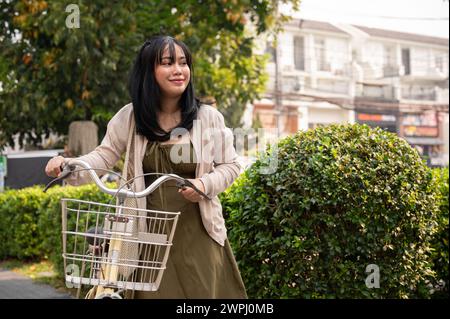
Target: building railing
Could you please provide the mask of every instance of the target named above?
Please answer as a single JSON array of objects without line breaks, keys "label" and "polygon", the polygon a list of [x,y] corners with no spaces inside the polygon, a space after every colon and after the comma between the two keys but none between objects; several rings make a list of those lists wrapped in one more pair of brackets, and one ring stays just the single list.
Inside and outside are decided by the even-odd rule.
[{"label": "building railing", "polygon": [[402,99],[413,100],[432,101],[436,101],[438,96],[438,88],[432,87],[425,87],[419,88],[421,87],[407,86],[403,86],[401,89],[401,97]]}]

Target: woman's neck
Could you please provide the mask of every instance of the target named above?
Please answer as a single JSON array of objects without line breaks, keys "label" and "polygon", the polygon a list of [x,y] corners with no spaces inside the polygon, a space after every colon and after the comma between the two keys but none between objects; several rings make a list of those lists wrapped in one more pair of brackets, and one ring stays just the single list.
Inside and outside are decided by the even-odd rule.
[{"label": "woman's neck", "polygon": [[161,112],[167,114],[171,114],[175,113],[180,110],[179,102],[180,98],[179,97],[177,98],[165,98],[161,100]]}]

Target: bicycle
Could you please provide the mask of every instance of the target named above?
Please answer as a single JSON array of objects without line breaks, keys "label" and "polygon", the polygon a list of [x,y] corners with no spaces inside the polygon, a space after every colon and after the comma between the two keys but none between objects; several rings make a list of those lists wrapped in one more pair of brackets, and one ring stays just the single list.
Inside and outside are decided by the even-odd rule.
[{"label": "bicycle", "polygon": [[[116,189],[108,188],[99,178],[92,167],[87,163],[78,159],[71,159],[63,166],[60,176],[54,179],[46,186],[45,191],[54,183],[64,179],[74,172],[84,170],[88,171],[90,176],[101,191],[112,196],[111,202],[107,204],[96,202],[65,198],[61,199],[62,209],[62,237],[65,281],[67,286],[78,288],[77,299],[79,297],[82,285],[94,286],[87,292],[85,299],[122,299],[125,292],[144,291],[158,291],[169,255],[172,242],[180,212],[172,212],[143,209],[125,205],[126,199],[135,199],[147,196],[165,182],[171,180],[175,180],[178,187],[190,187],[207,199],[212,199],[194,186],[190,181],[175,174],[149,173],[137,176],[127,181],[120,187]],[[143,177],[147,175],[161,175],[143,191],[137,192],[132,191],[129,186],[134,179]],[[111,204],[112,199],[116,199],[117,204]],[[114,174],[121,175],[108,170],[100,169]],[[77,165],[82,168],[76,170]]]}]

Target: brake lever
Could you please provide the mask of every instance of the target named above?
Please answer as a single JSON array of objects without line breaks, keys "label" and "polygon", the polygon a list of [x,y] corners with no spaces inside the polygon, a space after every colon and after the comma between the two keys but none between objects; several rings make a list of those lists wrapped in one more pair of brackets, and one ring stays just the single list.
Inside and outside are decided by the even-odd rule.
[{"label": "brake lever", "polygon": [[193,189],[202,196],[208,199],[209,200],[213,199],[207,195],[196,187],[193,183],[186,179],[185,179],[181,181],[179,179],[176,183],[176,186],[179,188],[189,187]]},{"label": "brake lever", "polygon": [[66,178],[70,175],[71,175],[75,167],[71,165],[63,165],[65,166],[61,166],[61,174],[57,177],[51,181],[47,184],[43,191],[45,193],[51,186],[57,182]]}]

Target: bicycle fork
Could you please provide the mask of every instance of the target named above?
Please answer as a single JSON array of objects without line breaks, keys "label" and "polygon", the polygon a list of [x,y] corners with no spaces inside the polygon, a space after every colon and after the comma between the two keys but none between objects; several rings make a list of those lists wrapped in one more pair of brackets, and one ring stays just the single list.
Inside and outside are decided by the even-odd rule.
[{"label": "bicycle fork", "polygon": [[[119,275],[119,266],[117,265],[122,244],[122,241],[116,236],[114,234],[110,240],[107,257],[108,262],[105,267],[101,267],[100,275],[100,279],[104,280],[108,283],[115,283]],[[122,299],[122,297],[112,288],[106,286],[102,286],[98,285],[96,290],[95,299]],[[116,215],[118,218],[122,213],[122,206],[120,206]]]}]

